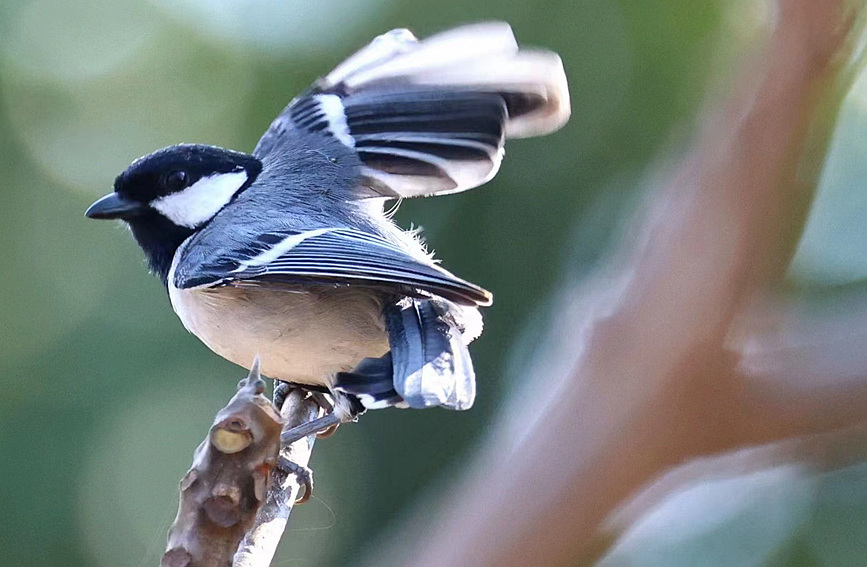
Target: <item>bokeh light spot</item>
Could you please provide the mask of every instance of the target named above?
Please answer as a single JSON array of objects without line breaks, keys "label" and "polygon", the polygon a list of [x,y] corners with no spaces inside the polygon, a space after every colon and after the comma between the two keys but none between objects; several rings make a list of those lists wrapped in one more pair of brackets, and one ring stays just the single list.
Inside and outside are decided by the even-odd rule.
[{"label": "bokeh light spot", "polygon": [[12,32],[5,43],[5,54],[8,63],[37,76],[73,80],[93,77],[115,70],[134,58],[146,43],[156,24],[154,15],[139,3],[127,0],[87,0],[72,2],[55,2],[51,0],[38,0],[24,4],[18,13],[17,19],[10,27]]}]

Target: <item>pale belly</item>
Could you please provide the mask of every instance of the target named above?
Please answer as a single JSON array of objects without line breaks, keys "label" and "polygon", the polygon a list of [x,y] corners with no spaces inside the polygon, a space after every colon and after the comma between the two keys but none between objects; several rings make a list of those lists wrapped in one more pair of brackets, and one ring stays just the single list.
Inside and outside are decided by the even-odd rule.
[{"label": "pale belly", "polygon": [[330,386],[335,373],[352,370],[364,357],[380,357],[390,349],[381,313],[381,305],[373,294],[351,288],[339,288],[313,292],[277,291],[272,289],[228,287],[194,290],[179,290],[170,287],[169,294],[174,309],[187,329],[219,355],[248,369],[256,355],[260,356],[263,375],[297,383]]}]

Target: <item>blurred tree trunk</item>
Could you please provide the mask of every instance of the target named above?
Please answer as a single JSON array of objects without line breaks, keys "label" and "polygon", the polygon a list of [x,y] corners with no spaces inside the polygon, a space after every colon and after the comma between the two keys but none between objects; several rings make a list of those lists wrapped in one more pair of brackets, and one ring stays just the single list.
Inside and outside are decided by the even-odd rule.
[{"label": "blurred tree trunk", "polygon": [[[604,547],[603,526],[614,510],[665,471],[696,456],[717,454],[737,448],[835,430],[867,421],[867,381],[815,384],[798,376],[797,349],[790,348],[788,318],[768,297],[786,270],[806,218],[840,105],[861,65],[853,45],[862,29],[863,4],[834,0],[781,0],[776,6],[776,25],[758,56],[743,63],[727,99],[710,110],[689,150],[672,170],[658,173],[641,230],[626,243],[620,278],[581,284],[561,296],[562,311],[550,339],[569,363],[564,373],[562,360],[550,360],[533,370],[525,396],[507,408],[500,427],[468,466],[469,474],[449,491],[438,512],[427,509],[372,560],[422,566],[465,565],[572,565],[591,561]],[[838,360],[814,360],[810,372],[833,371]],[[793,443],[786,450],[794,459],[816,444]]]}]

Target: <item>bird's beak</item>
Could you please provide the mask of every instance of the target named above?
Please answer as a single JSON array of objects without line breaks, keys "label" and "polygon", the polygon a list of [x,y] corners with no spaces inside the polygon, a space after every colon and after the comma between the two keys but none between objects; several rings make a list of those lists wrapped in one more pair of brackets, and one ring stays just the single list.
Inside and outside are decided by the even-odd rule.
[{"label": "bird's beak", "polygon": [[146,204],[122,197],[119,193],[113,192],[101,198],[92,204],[87,210],[85,214],[88,218],[99,219],[128,219],[144,212],[147,208]]}]

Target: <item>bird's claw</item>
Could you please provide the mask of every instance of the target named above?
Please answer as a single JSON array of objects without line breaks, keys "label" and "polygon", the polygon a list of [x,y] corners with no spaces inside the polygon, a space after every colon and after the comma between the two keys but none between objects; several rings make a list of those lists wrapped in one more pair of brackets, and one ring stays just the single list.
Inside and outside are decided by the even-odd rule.
[{"label": "bird's claw", "polygon": [[[328,437],[335,433],[340,424],[357,420],[358,415],[364,412],[364,408],[354,397],[339,393],[328,394],[313,390],[307,390],[309,399],[315,402],[322,411],[321,417],[283,433],[283,445],[289,444],[307,435],[316,434],[318,439]],[[273,402],[278,411],[281,410],[286,398],[293,388],[299,388],[297,384],[274,380]]]},{"label": "bird's claw", "polygon": [[287,474],[291,474],[295,476],[301,488],[300,496],[296,497],[295,504],[302,504],[308,501],[312,497],[314,485],[313,476],[313,472],[309,467],[298,464],[281,455],[278,460],[278,467]]},{"label": "bird's claw", "polygon": [[[334,404],[331,398],[326,394],[320,392],[312,391],[310,393],[311,399],[315,401],[323,411],[324,414],[328,414],[334,411]],[[327,438],[334,434],[337,430],[340,424],[338,423],[327,428],[317,433],[317,438]]]},{"label": "bird's claw", "polygon": [[279,412],[282,408],[286,398],[294,386],[290,383],[275,379],[273,383],[273,389],[272,402]]}]

